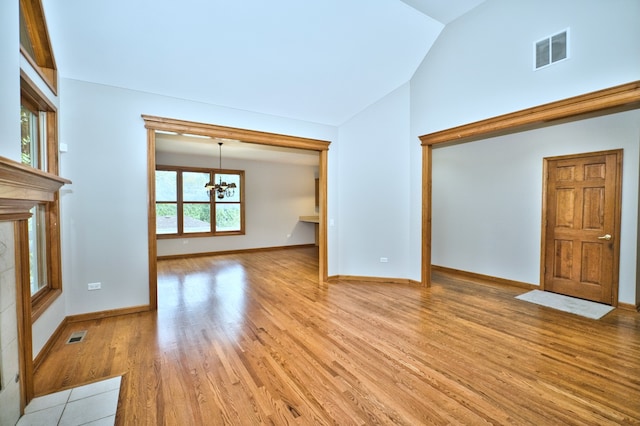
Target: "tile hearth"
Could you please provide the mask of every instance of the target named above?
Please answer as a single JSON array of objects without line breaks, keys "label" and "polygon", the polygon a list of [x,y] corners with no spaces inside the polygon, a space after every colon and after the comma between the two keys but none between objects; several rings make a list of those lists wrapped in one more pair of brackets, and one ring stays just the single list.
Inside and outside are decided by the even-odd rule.
[{"label": "tile hearth", "polygon": [[121,381],[121,376],[35,398],[26,407],[24,416],[18,421],[17,426],[45,425],[75,426],[84,425],[114,425]]}]

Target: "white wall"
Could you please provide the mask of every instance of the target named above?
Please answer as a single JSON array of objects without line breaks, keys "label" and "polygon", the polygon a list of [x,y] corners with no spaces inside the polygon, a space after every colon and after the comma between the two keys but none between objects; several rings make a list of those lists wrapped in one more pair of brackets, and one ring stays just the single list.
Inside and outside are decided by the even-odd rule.
[{"label": "white wall", "polygon": [[[339,275],[348,275],[399,278],[408,278],[409,220],[409,97],[409,85],[405,84],[351,119],[340,127],[339,134],[340,147],[338,180],[339,214],[338,244],[339,254]],[[380,257],[388,258],[388,263],[380,263]]]},{"label": "white wall", "polygon": [[[488,0],[477,8],[446,26],[412,79],[412,129],[416,136],[578,95],[640,79],[640,2],[636,0]],[[533,72],[533,42],[570,27],[570,59]]]},{"label": "white wall", "polygon": [[[159,256],[192,253],[204,253],[229,250],[276,247],[292,245],[311,244],[315,242],[315,224],[299,222],[299,215],[315,215],[315,180],[318,170],[318,166],[308,166],[259,161],[243,161],[225,157],[223,149],[223,168],[245,170],[245,235],[214,237],[182,238],[178,239],[159,239],[157,246]],[[200,156],[181,155],[157,153],[156,164],[198,167],[214,167],[214,157],[208,158]]]},{"label": "white wall", "polygon": [[[147,114],[325,140],[335,140],[338,132],[332,127],[225,108],[95,84],[63,79],[61,83],[61,141],[68,144],[69,153],[63,154],[62,175],[74,182],[62,199],[63,251],[64,255],[63,274],[68,315],[148,304],[147,181],[147,159],[146,130],[140,114]],[[89,292],[86,285],[90,282],[102,282],[102,290]],[[329,198],[329,209],[335,209],[334,200]]]},{"label": "white wall", "polygon": [[14,1],[6,2],[0,2],[0,59],[0,95],[0,156],[6,157],[16,161],[20,161],[20,125],[19,121],[20,107],[20,79],[19,60],[20,56],[18,48],[19,44],[19,11],[18,2]]},{"label": "white wall", "polygon": [[[640,79],[640,2],[633,0],[555,0],[525,1],[489,0],[481,6],[447,26],[427,56],[411,82],[411,134],[414,140],[424,134]],[[610,128],[608,119],[553,128],[434,150],[434,178],[433,263],[503,278],[538,283],[540,226],[541,166],[543,156],[582,152],[625,146],[623,212],[623,251],[621,263],[620,302],[636,303],[635,251],[637,235],[637,215],[638,153],[637,116],[632,115],[609,119],[623,121],[613,134],[602,133]],[[566,28],[571,30],[571,59],[538,71],[532,71],[532,46],[535,41]],[[418,188],[421,172],[417,149],[412,160],[412,187]],[[499,189],[513,197],[510,201],[487,195],[486,187],[496,186],[502,178]],[[468,238],[461,245],[459,225],[468,230],[473,222],[477,227],[472,234],[484,242]],[[411,191],[412,212],[420,208],[421,199],[419,191]],[[415,237],[412,241],[412,260],[421,248]],[[468,165],[471,160],[482,159],[483,165],[475,167]],[[419,275],[419,261],[411,264],[414,275]],[[419,218],[413,217],[412,228],[417,229]],[[471,200],[477,200],[477,207],[470,211]]]}]

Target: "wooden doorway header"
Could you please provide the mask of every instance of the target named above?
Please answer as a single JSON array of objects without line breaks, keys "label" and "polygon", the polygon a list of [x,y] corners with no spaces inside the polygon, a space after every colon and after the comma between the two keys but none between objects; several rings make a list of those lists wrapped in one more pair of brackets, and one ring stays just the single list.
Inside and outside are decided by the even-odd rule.
[{"label": "wooden doorway header", "polygon": [[429,146],[450,143],[464,143],[501,135],[539,128],[551,124],[557,124],[561,120],[571,121],[609,113],[635,109],[640,107],[640,81],[634,82],[554,102],[479,121],[424,135],[419,137],[423,146]]},{"label": "wooden doorway header", "polygon": [[421,281],[424,286],[431,286],[431,231],[432,213],[431,209],[432,199],[432,151],[434,147],[450,144],[465,143],[502,135],[540,128],[545,126],[640,108],[640,81],[633,82],[543,105],[428,134],[419,137],[423,148],[422,159],[422,240]]}]

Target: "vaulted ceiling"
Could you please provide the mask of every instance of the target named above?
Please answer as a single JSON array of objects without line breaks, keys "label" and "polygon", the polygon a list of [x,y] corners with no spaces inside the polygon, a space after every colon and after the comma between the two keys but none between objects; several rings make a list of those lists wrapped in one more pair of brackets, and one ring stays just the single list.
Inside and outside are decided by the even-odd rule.
[{"label": "vaulted ceiling", "polygon": [[409,80],[446,24],[484,1],[478,0],[132,0],[42,0],[59,73],[63,77],[164,95],[239,109],[332,125],[340,125],[351,117]]}]

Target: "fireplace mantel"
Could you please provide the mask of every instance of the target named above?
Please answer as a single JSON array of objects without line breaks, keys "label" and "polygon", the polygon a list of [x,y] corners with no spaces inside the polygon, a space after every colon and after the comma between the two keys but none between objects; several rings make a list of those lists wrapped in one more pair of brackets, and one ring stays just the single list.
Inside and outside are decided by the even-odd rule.
[{"label": "fireplace mantel", "polygon": [[56,193],[64,184],[71,184],[69,180],[28,166],[0,156],[0,221],[28,219],[31,215],[29,210],[39,202],[53,201]]}]

